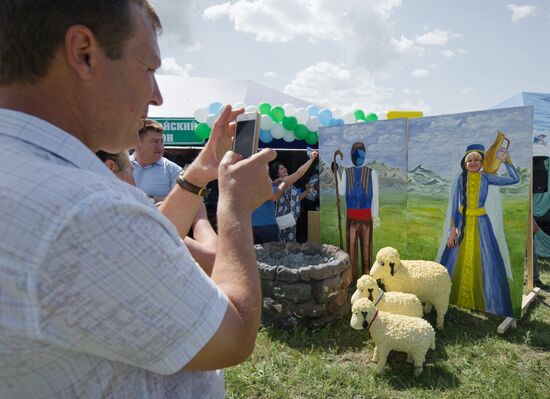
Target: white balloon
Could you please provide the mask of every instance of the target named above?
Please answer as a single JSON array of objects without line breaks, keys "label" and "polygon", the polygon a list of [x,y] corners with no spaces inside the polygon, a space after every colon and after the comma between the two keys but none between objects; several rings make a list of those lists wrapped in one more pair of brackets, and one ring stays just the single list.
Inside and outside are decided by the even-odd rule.
[{"label": "white balloon", "polygon": [[265,130],[269,130],[273,128],[274,123],[271,117],[267,115],[261,115],[260,125],[261,129]]},{"label": "white balloon", "polygon": [[257,112],[257,106],[253,105],[249,105],[251,106],[247,106],[245,109],[246,112],[249,113]]},{"label": "white balloon", "polygon": [[354,112],[351,112],[344,114],[342,118],[343,119],[345,124],[351,124],[356,122],[355,120],[355,116]]},{"label": "white balloon", "polygon": [[283,140],[286,142],[292,142],[295,140],[295,136],[293,131],[290,131],[285,129],[285,134],[284,132]]},{"label": "white balloon", "polygon": [[194,113],[194,119],[198,121],[196,122],[202,123],[206,123],[208,116],[208,109],[206,108],[198,108]]},{"label": "white balloon", "polygon": [[313,132],[317,131],[319,127],[321,124],[318,117],[312,116],[307,120],[306,125],[309,130]]},{"label": "white balloon", "polygon": [[332,111],[334,120],[335,119],[342,119],[343,115],[343,111],[340,110],[340,109],[336,109]]},{"label": "white balloon", "polygon": [[287,103],[283,105],[283,109],[285,112],[285,116],[294,116],[296,112],[296,108],[293,104],[289,103]]},{"label": "white balloon", "polygon": [[206,122],[210,128],[212,128],[214,123],[218,117],[218,115],[214,114],[209,114],[207,119]]},{"label": "white balloon", "polygon": [[246,105],[244,103],[240,102],[233,104],[233,109],[247,108],[246,107]]},{"label": "white balloon", "polygon": [[281,123],[275,123],[271,129],[271,134],[274,139],[280,139],[284,137],[286,131],[282,125]]},{"label": "white balloon", "polygon": [[309,115],[306,109],[304,108],[297,108],[295,114],[296,117],[298,121],[298,123],[302,124],[306,124]]}]

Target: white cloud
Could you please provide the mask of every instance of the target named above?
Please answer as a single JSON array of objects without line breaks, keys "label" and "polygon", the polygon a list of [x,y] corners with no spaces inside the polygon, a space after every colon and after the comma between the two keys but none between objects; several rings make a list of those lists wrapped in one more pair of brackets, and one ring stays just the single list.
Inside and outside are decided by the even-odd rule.
[{"label": "white cloud", "polygon": [[339,108],[344,112],[349,112],[359,108],[369,112],[382,112],[391,107],[388,100],[393,92],[392,88],[384,88],[377,86],[368,74],[349,70],[342,65],[338,65],[327,62],[318,62],[297,73],[295,77],[284,89],[285,93],[332,109]]},{"label": "white cloud", "polygon": [[448,49],[444,50],[443,49],[442,54],[447,58],[451,58],[455,56],[457,54],[453,51]]},{"label": "white cloud", "polygon": [[391,44],[395,51],[399,53],[404,54],[411,53],[420,56],[424,55],[425,49],[420,46],[415,46],[415,42],[409,39],[402,35],[400,40],[391,37]]},{"label": "white cloud", "polygon": [[461,90],[461,94],[465,94],[464,95],[472,93],[475,90],[471,87],[467,87]]},{"label": "white cloud", "polygon": [[412,72],[412,76],[415,77],[422,78],[426,77],[429,73],[429,71],[425,69],[416,69]]},{"label": "white cloud", "polygon": [[368,1],[342,0],[337,2],[321,0],[238,0],[207,7],[203,13],[203,19],[214,20],[226,18],[232,22],[236,31],[252,34],[257,41],[274,42],[286,42],[301,38],[314,42],[326,40],[339,43],[346,52],[349,62],[359,68],[365,68],[372,72],[385,70],[409,44],[403,38],[392,43],[392,34],[393,26],[389,18],[394,9],[401,5],[401,0],[372,0]]},{"label": "white cloud", "polygon": [[266,71],[268,72],[264,72],[263,76],[269,78],[275,78],[279,76],[277,73],[270,71]]},{"label": "white cloud", "polygon": [[157,73],[163,75],[187,76],[189,76],[189,72],[194,67],[190,64],[185,64],[183,67],[179,65],[175,59],[176,58],[168,57],[162,59],[162,64]]},{"label": "white cloud", "polygon": [[454,33],[450,30],[443,31],[443,30],[436,29],[426,33],[420,36],[415,37],[418,44],[425,45],[438,46],[445,45],[450,39],[455,38],[461,37],[462,35],[458,33]]},{"label": "white cloud", "polygon": [[157,14],[161,16],[161,20],[165,34],[161,38],[177,43],[186,48],[195,48],[200,45],[193,35],[193,31],[191,26],[192,16],[192,12],[195,0],[179,1],[173,1],[151,0]]},{"label": "white cloud", "polygon": [[505,7],[512,13],[512,22],[516,22],[521,19],[531,16],[535,16],[536,14],[536,7],[532,5],[523,5],[509,4]]}]

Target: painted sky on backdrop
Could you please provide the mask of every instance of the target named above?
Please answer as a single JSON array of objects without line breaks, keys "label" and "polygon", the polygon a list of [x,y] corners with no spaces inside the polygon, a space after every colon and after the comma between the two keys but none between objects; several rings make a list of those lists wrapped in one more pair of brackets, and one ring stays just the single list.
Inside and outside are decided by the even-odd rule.
[{"label": "painted sky on backdrop", "polygon": [[240,0],[236,1],[190,0],[152,0],[165,28],[159,42],[164,63],[159,73],[225,79],[250,80],[332,109],[352,110],[360,108],[370,112],[382,113],[389,109],[420,109],[427,115],[433,115],[487,109],[522,91],[550,92],[550,80],[547,73],[550,57],[544,38],[550,37],[550,2],[544,0],[510,1],[444,0],[411,1],[405,0]]},{"label": "painted sky on backdrop", "polygon": [[532,139],[533,111],[532,107],[513,108],[439,116],[410,120],[409,131],[409,146],[408,157],[409,171],[420,165],[448,179],[460,172],[460,161],[465,152],[466,147],[471,144],[483,144],[487,151],[496,137],[497,130],[502,131],[510,141],[510,156],[515,167],[529,168],[532,163],[531,143]]}]

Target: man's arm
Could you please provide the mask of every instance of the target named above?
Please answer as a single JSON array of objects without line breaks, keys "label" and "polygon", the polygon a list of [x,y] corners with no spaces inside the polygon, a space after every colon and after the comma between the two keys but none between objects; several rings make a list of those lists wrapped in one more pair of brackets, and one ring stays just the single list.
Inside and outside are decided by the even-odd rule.
[{"label": "man's arm", "polygon": [[230,302],[222,324],[206,346],[186,365],[185,369],[194,370],[226,367],[237,364],[245,360],[253,350],[259,325],[261,305],[261,288],[253,241],[250,215],[271,193],[271,185],[266,166],[275,156],[275,151],[265,150],[239,162],[240,156],[232,152],[226,154],[220,166],[219,177],[220,197],[218,203],[218,237],[217,254],[211,278],[226,293]]},{"label": "man's arm", "polygon": [[[268,163],[275,158],[276,152],[272,150],[264,150],[246,159],[228,150],[234,133],[234,118],[244,110],[232,111],[230,105],[226,107],[214,125],[210,139],[194,162],[185,171],[184,178],[195,186],[204,187],[208,182],[217,178],[219,183],[218,218],[218,235],[216,257],[211,278],[228,297],[229,304],[222,323],[212,338],[185,367],[185,369],[217,369],[237,364],[245,360],[253,350],[260,319],[261,299],[260,281],[252,237],[251,212],[272,195],[272,186],[268,174]],[[160,207],[161,211],[175,224],[179,232],[186,234],[190,227],[201,201],[200,197],[187,191],[176,185]]]},{"label": "man's arm", "polygon": [[189,236],[184,237],[184,242],[193,257],[205,272],[210,276],[213,268],[216,254],[217,239],[217,235],[210,223],[207,217],[206,209],[204,203],[200,205],[192,226],[193,238],[187,237]]}]

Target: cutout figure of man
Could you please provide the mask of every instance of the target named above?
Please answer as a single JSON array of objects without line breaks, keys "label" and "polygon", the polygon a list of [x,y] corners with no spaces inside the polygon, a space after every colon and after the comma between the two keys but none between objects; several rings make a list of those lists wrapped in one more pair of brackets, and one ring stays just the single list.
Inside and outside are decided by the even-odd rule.
[{"label": "cutout figure of man", "polygon": [[366,165],[366,151],[364,143],[360,142],[352,143],[350,154],[353,166],[346,168],[340,168],[339,175],[339,195],[345,195],[347,208],[346,217],[346,248],[350,256],[352,268],[352,284],[357,281],[359,272],[358,267],[360,252],[361,256],[361,274],[368,274],[372,263],[373,241],[373,221],[375,227],[379,227],[378,210],[378,176],[376,171]]}]

